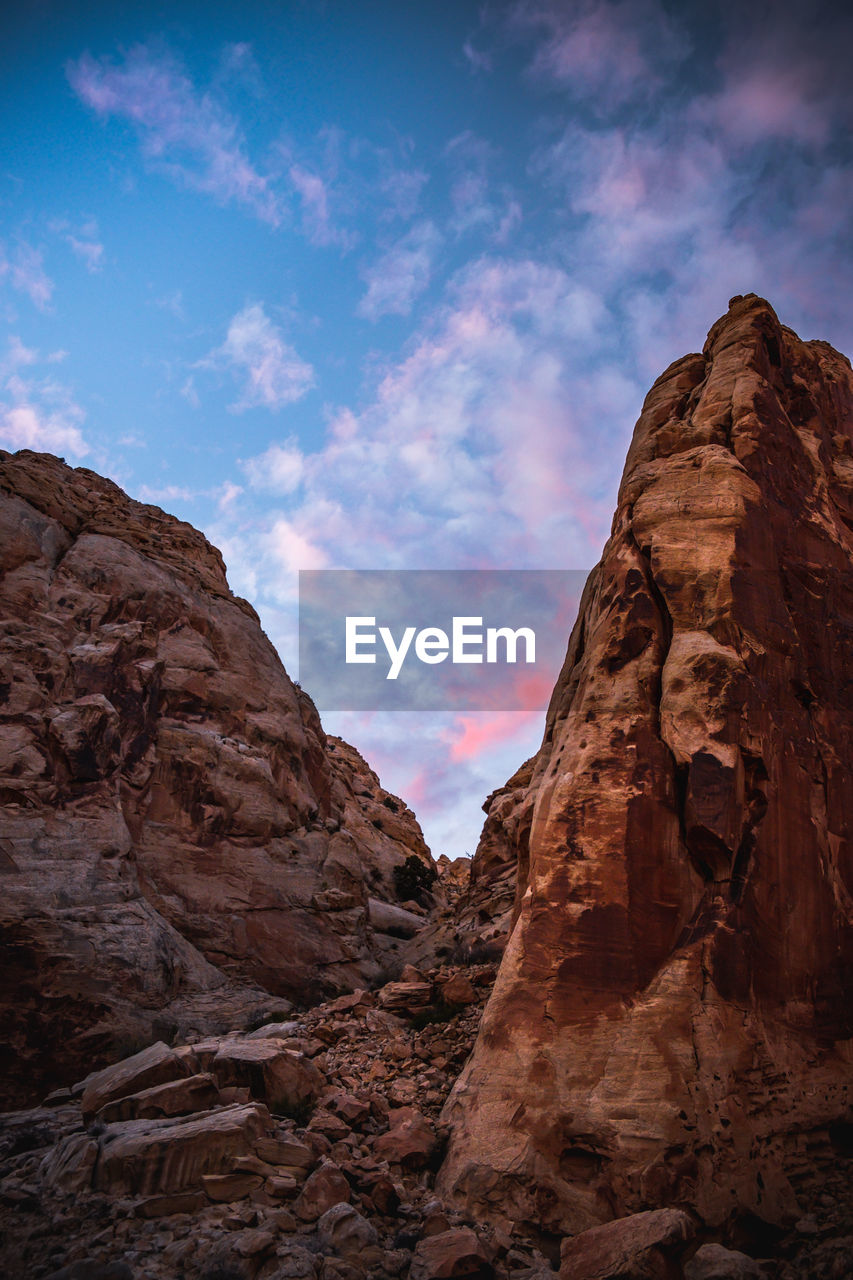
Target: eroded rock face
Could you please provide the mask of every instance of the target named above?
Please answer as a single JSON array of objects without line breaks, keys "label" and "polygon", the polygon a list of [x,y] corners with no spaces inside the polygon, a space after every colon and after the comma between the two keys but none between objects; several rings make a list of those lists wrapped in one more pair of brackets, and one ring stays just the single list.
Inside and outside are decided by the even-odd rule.
[{"label": "eroded rock face", "polygon": [[631,445],[610,540],[588,582],[528,787],[497,793],[484,833],[490,859],[518,864],[517,918],[472,1058],[444,1111],[454,1130],[440,1185],[482,1215],[502,1213],[556,1232],[576,1232],[632,1211],[673,1204],[693,1206],[708,1223],[722,1222],[735,1209],[776,1221],[796,1212],[797,1192],[833,1160],[834,1123],[850,1120],[853,978],[853,382],[849,361],[823,342],[801,342],[761,299],[734,299],[703,350],[674,363],[650,390]]},{"label": "eroded rock face", "polygon": [[385,790],[357,752],[338,740],[328,743],[310,698],[292,684],[250,606],[230,593],[220,553],[188,525],[131,499],[109,481],[47,455],[0,454],[0,917],[4,981],[3,1075],[10,1083],[7,1100],[21,1100],[155,1038],[236,1029],[275,1005],[270,996],[304,1000],[365,983],[384,964],[390,939],[370,922],[368,897],[397,908],[392,870],[412,855],[431,861],[413,813]]}]

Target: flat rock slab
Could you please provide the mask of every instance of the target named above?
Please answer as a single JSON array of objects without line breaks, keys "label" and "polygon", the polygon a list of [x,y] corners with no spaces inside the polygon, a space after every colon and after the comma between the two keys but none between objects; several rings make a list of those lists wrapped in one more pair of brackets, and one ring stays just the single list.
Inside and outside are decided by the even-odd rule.
[{"label": "flat rock slab", "polygon": [[250,1103],[177,1119],[127,1121],[109,1126],[100,1140],[101,1151],[94,1175],[94,1188],[116,1195],[160,1195],[201,1187],[204,1175],[229,1173],[237,1156],[251,1154],[258,1139],[271,1132],[272,1122],[268,1110],[260,1103]]},{"label": "flat rock slab", "polygon": [[218,1104],[220,1096],[214,1077],[208,1073],[204,1073],[155,1086],[108,1103],[99,1110],[97,1118],[105,1124],[123,1120],[149,1118],[162,1118],[210,1110]]},{"label": "flat rock slab", "polygon": [[653,1256],[656,1252],[661,1261],[666,1254],[676,1252],[696,1234],[693,1220],[683,1211],[672,1209],[662,1209],[631,1215],[590,1229],[564,1241],[561,1250],[560,1280],[606,1280],[615,1275],[622,1280],[643,1280],[656,1273],[648,1268],[657,1260]]},{"label": "flat rock slab", "polygon": [[86,1079],[81,1102],[84,1118],[91,1118],[108,1103],[149,1088],[189,1076],[192,1072],[189,1063],[162,1042],[157,1042],[140,1052],[94,1074]]},{"label": "flat rock slab", "polygon": [[415,1011],[426,1007],[432,1002],[433,996],[432,983],[420,981],[410,982],[394,982],[386,984],[379,993],[379,1004],[382,1008],[391,1012],[400,1012]]}]

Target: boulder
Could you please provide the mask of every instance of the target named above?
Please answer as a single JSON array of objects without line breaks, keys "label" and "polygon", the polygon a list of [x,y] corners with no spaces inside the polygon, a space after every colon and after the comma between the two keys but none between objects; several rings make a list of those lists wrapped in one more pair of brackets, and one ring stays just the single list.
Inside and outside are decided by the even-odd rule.
[{"label": "boulder", "polygon": [[253,1097],[266,1102],[271,1111],[288,1114],[313,1102],[324,1085],[323,1077],[311,1061],[299,1053],[282,1047],[281,1043],[272,1039],[249,1040],[245,1039],[230,1039],[223,1042],[211,1062],[210,1069],[220,1086],[248,1086]]},{"label": "boulder", "polygon": [[438,1149],[438,1139],[432,1127],[423,1115],[413,1107],[401,1107],[391,1111],[389,1115],[389,1130],[373,1140],[373,1151],[377,1157],[407,1169],[420,1169],[426,1167]]},{"label": "boulder", "polygon": [[561,1250],[560,1280],[608,1280],[615,1276],[629,1280],[666,1280],[671,1273],[666,1257],[677,1254],[695,1234],[694,1222],[686,1213],[673,1208],[639,1213],[595,1227],[563,1242]]},{"label": "boulder", "polygon": [[304,1221],[315,1221],[336,1204],[349,1203],[351,1196],[350,1184],[340,1169],[333,1161],[324,1160],[307,1179],[294,1206],[295,1214]]},{"label": "boulder", "polygon": [[430,982],[416,980],[405,982],[390,982],[380,989],[378,1000],[381,1008],[393,1013],[412,1013],[429,1005],[433,998],[433,988]]},{"label": "boulder", "polygon": [[717,1243],[709,1243],[701,1246],[683,1268],[685,1280],[760,1280],[767,1273],[758,1262],[741,1252],[729,1249]]},{"label": "boulder", "polygon": [[494,1274],[494,1270],[481,1242],[473,1230],[466,1228],[456,1228],[422,1239],[416,1246],[410,1270],[410,1280],[449,1280],[456,1277],[468,1277],[474,1280],[489,1280]]},{"label": "boulder", "polygon": [[127,1121],[107,1126],[99,1140],[100,1152],[93,1181],[94,1188],[115,1196],[163,1194],[201,1187],[203,1175],[229,1173],[236,1157],[251,1154],[256,1141],[271,1129],[271,1118],[266,1108],[258,1102],[243,1106],[232,1106],[192,1116],[172,1119]]},{"label": "boulder", "polygon": [[317,1223],[318,1238],[323,1248],[336,1255],[346,1258],[359,1256],[365,1248],[376,1245],[379,1238],[375,1227],[369,1222],[350,1204],[339,1203],[334,1205],[321,1216]]}]

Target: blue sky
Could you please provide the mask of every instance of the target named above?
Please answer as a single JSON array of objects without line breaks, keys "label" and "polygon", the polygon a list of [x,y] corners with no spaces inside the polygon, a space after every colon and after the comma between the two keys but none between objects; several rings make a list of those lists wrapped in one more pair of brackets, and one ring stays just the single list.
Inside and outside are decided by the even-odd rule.
[{"label": "blue sky", "polygon": [[[296,675],[295,597],[298,568],[583,568],[595,562],[606,539],[630,432],[649,384],[673,358],[699,347],[731,294],[756,290],[799,332],[853,351],[850,224],[853,15],[847,7],[639,0],[365,3],[75,5],[30,1],[0,19],[3,156],[0,179],[0,445],[45,449],[114,477],[131,494],[193,522],[224,550],[232,588],[253,600],[288,669]],[[346,735],[417,810],[436,855],[474,849],[482,799],[538,746],[543,712],[454,715],[386,713],[325,716],[326,728]]]}]

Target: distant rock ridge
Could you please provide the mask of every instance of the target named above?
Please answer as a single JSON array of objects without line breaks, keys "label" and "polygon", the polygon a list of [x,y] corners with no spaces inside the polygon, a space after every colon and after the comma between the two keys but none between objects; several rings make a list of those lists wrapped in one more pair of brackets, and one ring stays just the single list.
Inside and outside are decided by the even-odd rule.
[{"label": "distant rock ridge", "polygon": [[653,384],[633,435],[610,539],[586,586],[537,756],[493,797],[472,872],[472,885],[517,876],[512,931],[473,1054],[443,1112],[453,1131],[439,1186],[472,1213],[558,1235],[580,1231],[629,1212],[670,1205],[692,1208],[710,1225],[740,1214],[777,1222],[797,1214],[798,1196],[833,1164],[837,1144],[849,1141],[853,1068],[853,380],[849,361],[824,342],[802,342],[761,298],[739,296],[711,330],[704,351],[678,360]]},{"label": "distant rock ridge", "polygon": [[48,1085],[161,1037],[232,1030],[292,1000],[302,1003],[376,979],[419,918],[397,900],[393,871],[411,856],[433,865],[418,823],[403,801],[390,795],[355,750],[325,736],[311,698],[291,682],[250,605],[229,591],[221,554],[192,526],[129,498],[112,482],[46,454],[0,452],[0,938],[4,976],[2,1073],[7,1103],[39,1095]]}]

